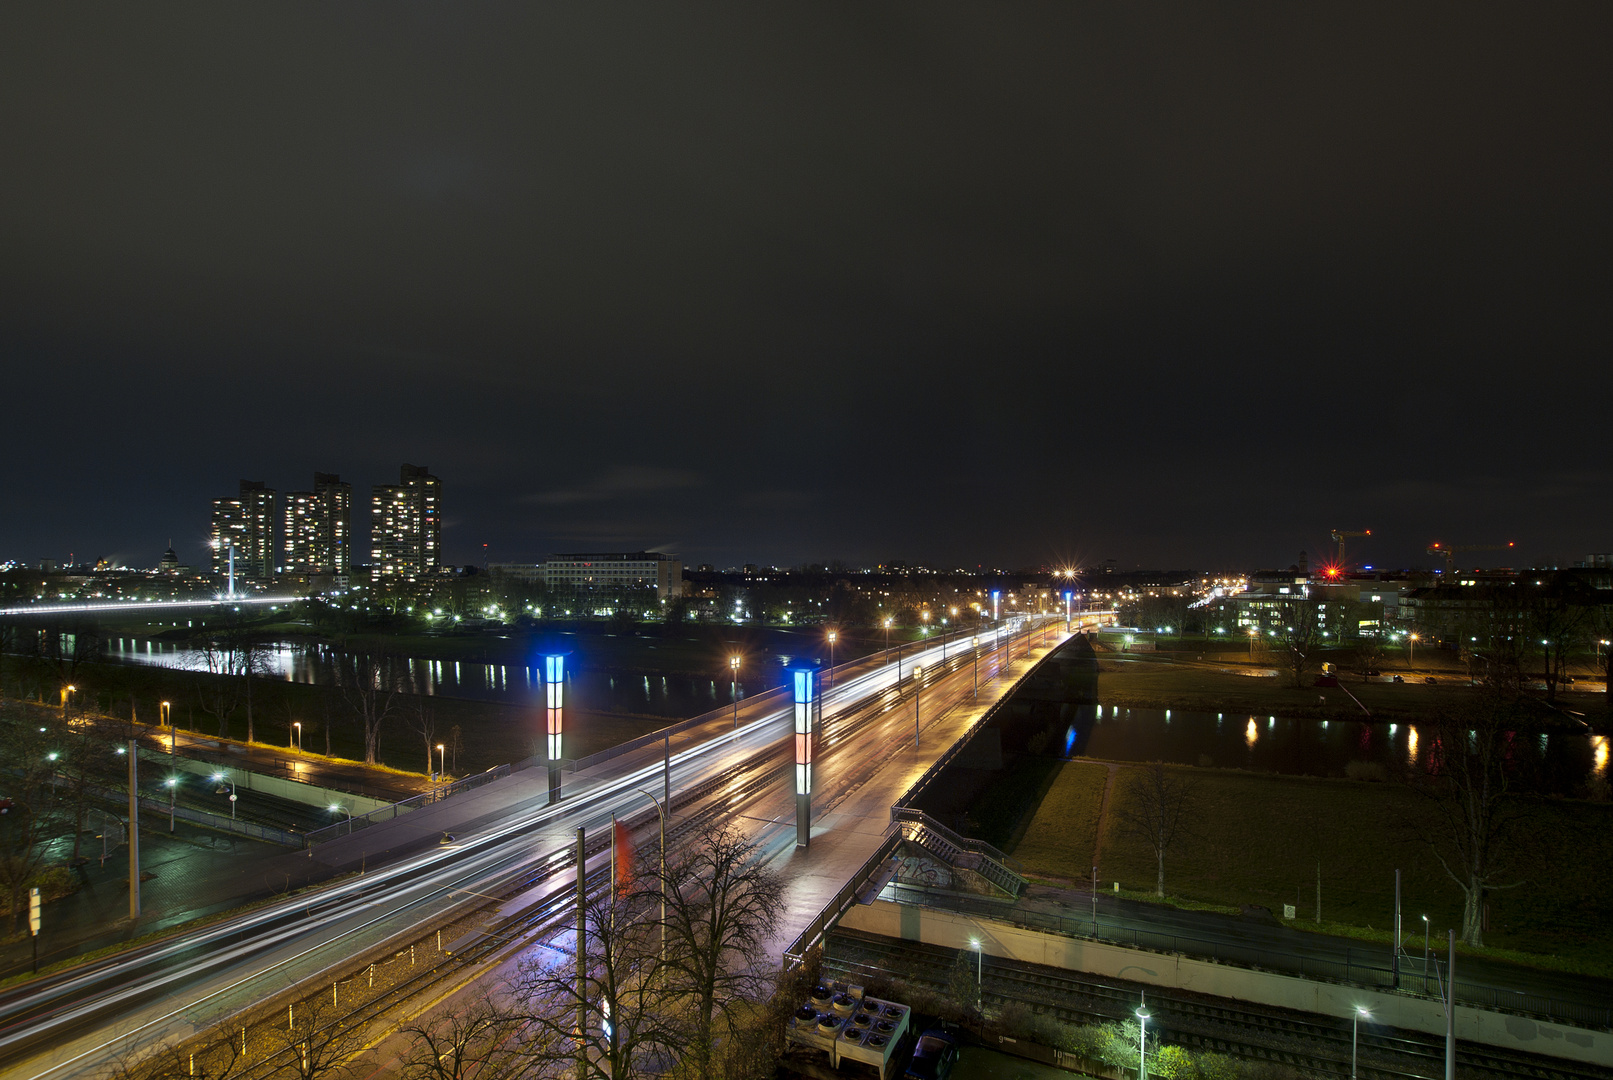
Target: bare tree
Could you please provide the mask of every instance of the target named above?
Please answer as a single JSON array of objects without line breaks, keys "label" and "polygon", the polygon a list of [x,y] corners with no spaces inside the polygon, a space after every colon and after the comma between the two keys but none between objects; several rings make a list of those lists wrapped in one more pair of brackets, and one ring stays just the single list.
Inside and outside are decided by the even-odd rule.
[{"label": "bare tree", "polygon": [[359,718],[363,730],[366,764],[378,764],[378,750],[382,726],[394,713],[398,689],[385,657],[371,653],[353,655],[350,668],[341,673],[341,691],[348,705]]},{"label": "bare tree", "polygon": [[1557,688],[1566,676],[1570,658],[1583,646],[1586,631],[1591,624],[1589,608],[1573,591],[1565,581],[1558,581],[1539,587],[1529,599],[1527,611],[1530,649],[1539,653],[1549,702],[1555,703]]},{"label": "bare tree", "polygon": [[404,710],[406,723],[410,731],[422,738],[426,764],[425,773],[429,777],[434,773],[436,762],[435,758],[436,734],[434,709],[429,697],[422,695],[415,695],[407,704]]},{"label": "bare tree", "polygon": [[361,1023],[351,1023],[340,1007],[332,1004],[328,996],[321,994],[292,1007],[291,1020],[286,1026],[273,1025],[271,1037],[271,1050],[266,1060],[276,1065],[273,1076],[309,1080],[344,1077],[354,1075],[356,1059],[365,1049],[364,1030]]},{"label": "bare tree", "polygon": [[1511,748],[1518,705],[1518,699],[1492,695],[1465,717],[1442,715],[1433,724],[1434,740],[1422,774],[1415,783],[1424,798],[1424,811],[1409,823],[1464,895],[1462,941],[1475,946],[1483,945],[1484,904],[1488,892],[1521,886],[1521,879],[1499,884],[1516,852],[1516,841],[1524,823],[1524,806],[1512,793],[1515,754]]},{"label": "bare tree", "polygon": [[717,1047],[733,1044],[742,1018],[756,1002],[764,999],[775,970],[758,962],[777,925],[783,887],[778,873],[765,865],[757,845],[729,826],[705,832],[693,846],[669,861],[664,874],[655,870],[654,900],[666,899],[668,984],[687,1002],[685,1020],[689,1027],[685,1060],[702,1080],[717,1075]]},{"label": "bare tree", "polygon": [[527,1043],[523,1018],[484,996],[467,1005],[447,1010],[431,1021],[421,1020],[401,1028],[399,1033],[411,1038],[411,1047],[400,1057],[400,1080],[495,1080],[522,1075],[533,1056],[540,1058]]},{"label": "bare tree", "polygon": [[680,1055],[679,1033],[669,1020],[670,995],[660,977],[659,934],[653,920],[655,910],[648,891],[615,897],[600,895],[585,905],[585,973],[579,988],[575,962],[569,957],[552,966],[538,961],[525,963],[512,988],[531,1034],[525,1053],[537,1075],[571,1074],[573,1067],[584,1080],[628,1080],[661,1075]]},{"label": "bare tree", "polygon": [[52,841],[59,836],[63,825],[52,792],[56,762],[50,758],[58,739],[24,718],[8,717],[0,725],[0,759],[7,763],[5,796],[11,802],[0,815],[0,886],[8,898],[12,934],[17,932],[18,922],[30,883],[42,869]]},{"label": "bare tree", "polygon": [[1278,610],[1279,622],[1275,639],[1280,647],[1283,660],[1295,689],[1303,686],[1306,673],[1316,664],[1322,636],[1317,603],[1304,597],[1283,601]]},{"label": "bare tree", "polygon": [[229,720],[240,706],[244,685],[242,677],[244,660],[238,637],[231,633],[203,632],[191,640],[192,654],[191,669],[199,674],[195,682],[195,691],[198,707],[216,720],[220,738],[228,738]]},{"label": "bare tree", "polygon": [[1146,844],[1154,853],[1157,869],[1156,896],[1165,896],[1165,857],[1176,842],[1191,832],[1187,824],[1195,789],[1191,779],[1179,770],[1166,768],[1163,762],[1157,761],[1141,768],[1141,775],[1129,788],[1125,798],[1118,803],[1114,811],[1122,835]]}]

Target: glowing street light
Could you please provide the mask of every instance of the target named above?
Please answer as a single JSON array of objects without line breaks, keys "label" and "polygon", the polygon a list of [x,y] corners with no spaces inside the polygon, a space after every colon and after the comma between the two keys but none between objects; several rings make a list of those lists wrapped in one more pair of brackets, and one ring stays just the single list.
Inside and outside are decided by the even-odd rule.
[{"label": "glowing street light", "polygon": [[1409,652],[1408,667],[1414,664],[1415,650],[1415,644],[1420,639],[1417,633],[1413,632],[1408,635],[1408,648]]},{"label": "glowing street light", "polygon": [[1357,1074],[1357,1046],[1359,1023],[1362,1018],[1370,1019],[1370,1014],[1368,1010],[1357,1006],[1352,1019],[1352,1047],[1351,1070],[1350,1074],[1351,1080],[1356,1080]]},{"label": "glowing street light", "polygon": [[445,766],[445,745],[440,743],[435,745],[439,755],[439,780],[446,783]]},{"label": "glowing street light", "polygon": [[232,821],[236,816],[236,807],[237,797],[233,778],[221,772],[213,774],[212,779],[214,783],[228,783],[230,790],[229,799]]},{"label": "glowing street light", "polygon": [[292,722],[294,748],[300,752],[302,749],[302,740],[301,738],[302,726],[300,722]]},{"label": "glowing street light", "polygon": [[1146,1080],[1147,1076],[1146,1063],[1146,1025],[1151,1016],[1144,1001],[1135,1014],[1140,1021],[1139,1036],[1139,1080]]},{"label": "glowing street light", "polygon": [[889,664],[890,638],[890,631],[893,621],[891,617],[886,617],[883,621],[883,625],[885,632],[886,641],[885,654],[885,664]]},{"label": "glowing street light", "polygon": [[336,804],[329,805],[330,812],[335,813],[345,813],[349,827],[349,836],[352,832],[352,816],[350,811],[347,807]]},{"label": "glowing street light", "polygon": [[977,1000],[976,1005],[977,1013],[983,1014],[983,954],[981,941],[977,938],[971,938],[970,943],[977,953]]},{"label": "glowing street light", "polygon": [[175,829],[175,799],[178,780],[177,776],[170,776],[166,781],[166,785],[169,789],[170,795],[170,833],[173,833]]},{"label": "glowing street light", "polygon": [[731,697],[733,704],[734,726],[737,730],[738,722],[737,675],[741,665],[741,658],[737,655],[730,655],[729,663],[731,670]]},{"label": "glowing street light", "polygon": [[830,651],[830,663],[828,671],[828,689],[832,691],[833,683],[834,661],[834,650],[838,635],[836,630],[831,629],[827,633],[827,641]]}]

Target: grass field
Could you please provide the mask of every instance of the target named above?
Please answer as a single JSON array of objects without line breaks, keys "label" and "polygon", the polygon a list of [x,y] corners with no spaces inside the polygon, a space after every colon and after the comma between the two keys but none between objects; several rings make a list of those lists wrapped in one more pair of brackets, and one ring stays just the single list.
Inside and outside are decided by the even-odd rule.
[{"label": "grass field", "polygon": [[[1045,874],[1068,878],[1076,882],[1086,880],[1098,824],[1101,801],[1109,770],[1105,764],[1073,760],[1062,765],[1026,830],[1013,849],[1013,854],[1027,865]],[[1068,867],[1068,874],[1052,870],[1055,866]]]},{"label": "grass field", "polygon": [[[1436,933],[1460,924],[1461,894],[1414,833],[1411,823],[1428,809],[1417,793],[1399,785],[1172,767],[1193,783],[1189,817],[1192,830],[1166,857],[1166,889],[1172,897],[1215,905],[1257,904],[1281,914],[1283,904],[1297,904],[1301,926],[1313,923],[1318,862],[1322,871],[1322,917],[1328,923],[1384,931],[1392,922],[1394,870],[1401,869],[1405,925],[1417,925],[1426,913]],[[1530,801],[1529,822],[1516,863],[1524,887],[1491,894],[1489,947],[1560,958],[1563,966],[1598,974],[1613,974],[1613,896],[1606,868],[1613,857],[1613,807],[1565,800]],[[1094,762],[1065,763],[1013,854],[1033,873],[1080,883],[1089,877],[1106,768]],[[1153,854],[1142,842],[1125,838],[1111,814],[1102,840],[1100,880],[1140,892],[1152,891],[1155,874]],[[1143,775],[1139,766],[1121,766],[1111,798],[1122,801]]]}]

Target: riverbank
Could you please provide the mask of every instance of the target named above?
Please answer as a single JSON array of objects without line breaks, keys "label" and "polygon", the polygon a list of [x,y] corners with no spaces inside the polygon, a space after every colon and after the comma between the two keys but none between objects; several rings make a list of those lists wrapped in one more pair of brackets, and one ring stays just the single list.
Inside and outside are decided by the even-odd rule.
[{"label": "riverbank", "polygon": [[[1394,871],[1401,870],[1404,926],[1418,928],[1425,913],[1436,931],[1461,924],[1462,895],[1418,833],[1417,825],[1436,810],[1411,787],[1393,783],[1247,773],[1230,770],[1166,766],[1169,776],[1190,787],[1181,835],[1167,850],[1164,881],[1169,902],[1235,911],[1252,904],[1282,915],[1285,903],[1297,908],[1293,926],[1386,941],[1394,910]],[[1517,800],[1521,815],[1503,883],[1522,881],[1521,887],[1491,892],[1486,954],[1585,975],[1613,976],[1613,896],[1606,888],[1605,868],[1613,857],[1613,806],[1576,800],[1528,798]],[[1147,841],[1129,831],[1115,809],[1135,800],[1147,778],[1147,766],[1121,762],[1075,761],[1062,765],[1013,851],[1032,876],[1058,884],[1086,885],[1096,864],[1105,891],[1119,881],[1123,895],[1151,899],[1156,873],[1155,853]],[[1315,921],[1318,866],[1321,873],[1321,924]]]}]

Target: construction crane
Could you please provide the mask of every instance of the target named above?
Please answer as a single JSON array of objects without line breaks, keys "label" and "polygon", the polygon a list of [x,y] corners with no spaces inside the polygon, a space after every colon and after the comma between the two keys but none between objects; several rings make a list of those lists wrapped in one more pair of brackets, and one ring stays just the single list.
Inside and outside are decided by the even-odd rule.
[{"label": "construction crane", "polygon": [[1509,542],[1503,545],[1449,545],[1436,542],[1427,547],[1427,554],[1434,556],[1442,556],[1445,561],[1445,573],[1449,575],[1455,572],[1455,560],[1457,553],[1463,553],[1512,550],[1515,546],[1515,542]]},{"label": "construction crane", "polygon": [[1337,545],[1337,556],[1336,563],[1342,573],[1345,564],[1345,544],[1346,538],[1356,538],[1370,536],[1372,530],[1347,531],[1334,529],[1331,534],[1331,538]]}]

